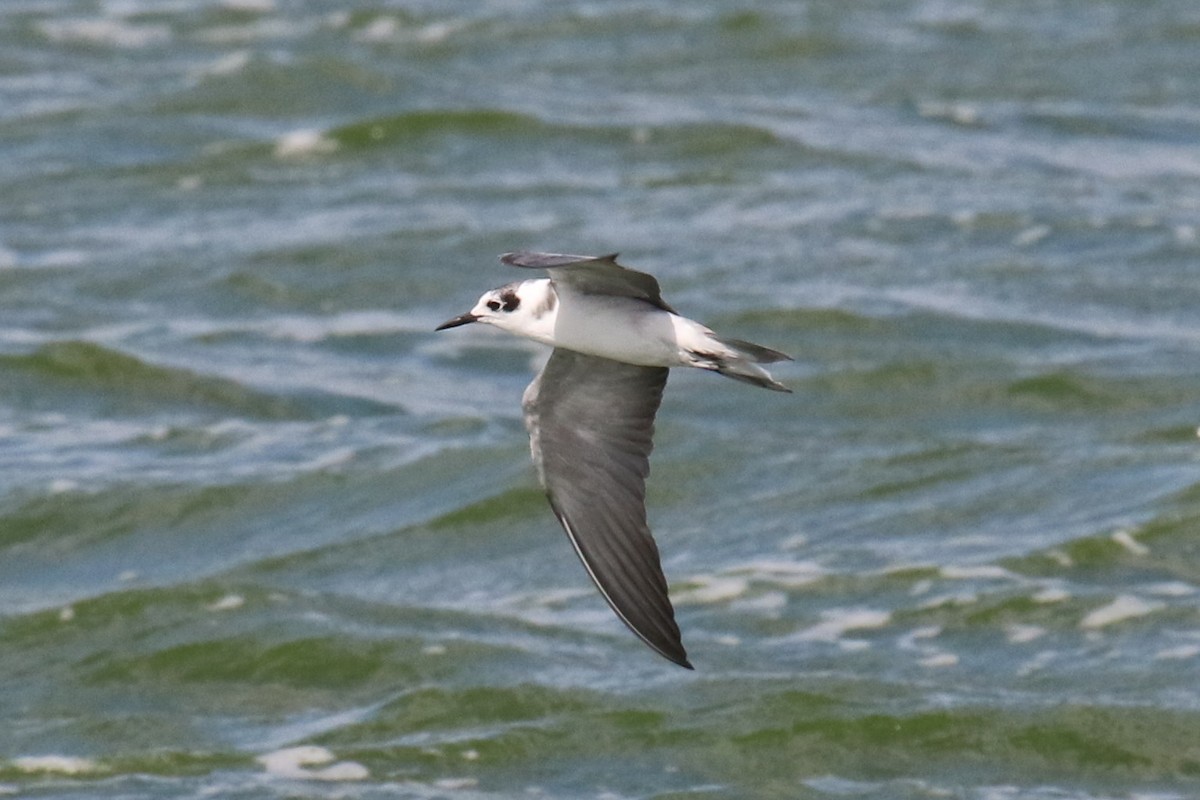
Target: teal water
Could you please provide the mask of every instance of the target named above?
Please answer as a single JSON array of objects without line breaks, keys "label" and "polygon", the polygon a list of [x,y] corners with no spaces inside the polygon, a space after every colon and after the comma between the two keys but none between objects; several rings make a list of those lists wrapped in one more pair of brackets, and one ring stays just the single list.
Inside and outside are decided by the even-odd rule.
[{"label": "teal water", "polygon": [[[0,4],[0,797],[79,798],[1186,798],[1200,794],[1200,85],[1200,11],[1193,2],[626,3],[331,3],[297,0],[19,0]],[[590,585],[535,485],[518,404],[540,350],[489,331],[431,332],[511,274],[494,256],[518,248],[604,253],[657,275],[671,304],[722,331],[795,354],[775,375],[796,390],[784,397],[697,372],[674,374],[659,418],[649,508],[695,674],[656,658],[619,624]]]}]

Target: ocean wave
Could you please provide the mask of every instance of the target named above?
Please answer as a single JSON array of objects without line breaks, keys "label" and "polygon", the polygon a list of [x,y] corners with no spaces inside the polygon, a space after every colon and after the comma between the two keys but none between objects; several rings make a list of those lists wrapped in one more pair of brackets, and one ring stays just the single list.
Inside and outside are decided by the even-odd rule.
[{"label": "ocean wave", "polygon": [[680,121],[651,124],[617,123],[613,120],[556,119],[486,107],[419,109],[352,123],[324,132],[329,139],[350,150],[408,145],[435,136],[457,135],[482,138],[502,137],[511,145],[522,140],[560,140],[575,147],[586,144],[632,147],[654,157],[703,158],[728,157],[736,153],[789,147],[769,129],[737,122]]},{"label": "ocean wave", "polygon": [[1160,508],[1140,521],[1109,532],[1101,532],[1057,543],[1051,547],[1005,562],[1007,566],[1034,575],[1052,573],[1084,577],[1097,574],[1124,575],[1137,574],[1147,581],[1179,580],[1189,585],[1200,585],[1200,570],[1190,556],[1196,548],[1190,534],[1200,528],[1200,483],[1166,495]]},{"label": "ocean wave", "polygon": [[178,367],[157,365],[109,346],[85,340],[61,340],[42,344],[31,353],[0,355],[0,373],[9,375],[8,386],[0,391],[0,396],[17,391],[39,391],[44,405],[53,396],[68,408],[86,400],[104,399],[110,414],[137,415],[172,409],[187,409],[273,421],[324,419],[338,413],[366,414],[395,413],[399,408],[379,402],[311,390],[287,396],[260,391],[233,380]]},{"label": "ocean wave", "polygon": [[103,394],[120,410],[142,413],[150,406],[202,406],[265,419],[295,419],[310,416],[299,403],[256,391],[228,379],[202,375],[185,369],[155,365],[116,349],[92,342],[76,340],[65,340],[44,344],[28,355],[0,355],[0,370],[46,384],[48,388],[68,389],[73,393]]},{"label": "ocean wave", "polygon": [[[253,787],[256,769],[292,779],[368,779],[393,792],[421,787],[473,788],[481,778],[502,797],[565,769],[605,786],[628,792],[647,779],[648,764],[668,765],[667,782],[677,793],[717,787],[752,795],[764,785],[796,786],[820,776],[861,775],[863,753],[870,753],[870,771],[878,790],[855,796],[905,797],[913,763],[921,763],[923,784],[958,786],[966,769],[977,784],[1004,784],[1016,773],[1045,787],[1070,786],[1083,779],[1103,784],[1195,780],[1196,764],[1189,734],[1197,723],[1196,713],[1100,704],[1021,705],[923,704],[894,685],[814,677],[803,689],[770,681],[756,682],[754,700],[745,701],[747,682],[710,682],[697,692],[699,702],[681,704],[678,696],[629,698],[528,684],[503,687],[425,688],[407,693],[360,720],[299,743],[254,754],[227,748],[187,750],[177,745],[160,747],[156,754],[103,756],[80,762],[74,778],[86,781],[92,775],[110,783],[128,775],[153,775],[167,783],[221,770],[225,786]],[[30,771],[51,771],[78,763],[66,757],[47,755],[0,762],[0,778],[28,782]],[[336,762],[346,765],[339,773],[309,774]],[[612,760],[619,760],[629,772],[613,773]],[[941,795],[941,790],[911,796]]]}]

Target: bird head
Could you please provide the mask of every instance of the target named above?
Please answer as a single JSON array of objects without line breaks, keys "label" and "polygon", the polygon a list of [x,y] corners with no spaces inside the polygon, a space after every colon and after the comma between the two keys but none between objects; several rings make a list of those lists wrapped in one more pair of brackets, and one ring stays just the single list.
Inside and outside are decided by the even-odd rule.
[{"label": "bird head", "polygon": [[546,280],[536,280],[510,284],[485,292],[470,311],[448,320],[437,327],[439,331],[475,322],[490,324],[513,333],[526,334],[531,327],[554,303],[553,291]]}]

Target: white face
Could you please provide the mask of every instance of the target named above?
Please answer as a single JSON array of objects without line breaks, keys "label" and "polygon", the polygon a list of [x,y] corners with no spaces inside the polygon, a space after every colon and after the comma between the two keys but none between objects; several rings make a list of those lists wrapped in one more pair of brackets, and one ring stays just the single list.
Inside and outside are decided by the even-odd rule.
[{"label": "white face", "polygon": [[521,287],[518,283],[491,290],[483,294],[470,313],[477,317],[477,321],[493,325],[505,329],[510,329],[515,325],[519,325],[519,320],[527,315],[526,298],[522,298]]},{"label": "white face", "polygon": [[472,322],[487,323],[516,334],[540,338],[544,327],[553,323],[553,317],[546,314],[555,308],[556,297],[547,280],[542,279],[511,284],[491,290],[483,294],[470,312],[455,318],[439,326],[439,330]]}]

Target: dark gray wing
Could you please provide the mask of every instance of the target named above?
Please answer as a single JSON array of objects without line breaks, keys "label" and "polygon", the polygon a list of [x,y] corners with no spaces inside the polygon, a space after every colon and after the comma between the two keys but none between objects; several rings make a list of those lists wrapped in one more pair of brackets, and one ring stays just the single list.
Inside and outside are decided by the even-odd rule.
[{"label": "dark gray wing", "polygon": [[626,268],[616,263],[617,254],[595,257],[572,255],[526,252],[506,253],[500,257],[503,263],[512,266],[546,270],[555,284],[591,294],[630,297],[643,300],[659,308],[674,313],[673,309],[663,300],[657,280],[651,275]]},{"label": "dark gray wing", "polygon": [[690,669],[669,598],[657,548],[646,522],[645,494],[655,417],[669,373],[667,368],[638,366],[555,348],[545,367],[525,392],[523,404],[526,425],[530,433],[533,460],[552,507],[594,583],[621,620],[650,647],[673,662]]}]

